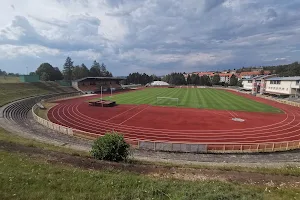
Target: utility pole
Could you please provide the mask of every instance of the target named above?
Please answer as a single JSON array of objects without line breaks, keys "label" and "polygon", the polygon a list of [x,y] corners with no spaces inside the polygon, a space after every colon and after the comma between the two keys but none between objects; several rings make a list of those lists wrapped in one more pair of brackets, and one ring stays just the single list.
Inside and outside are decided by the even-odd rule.
[{"label": "utility pole", "polygon": [[28,76],[29,75],[28,72],[28,66],[26,66],[26,71]]}]

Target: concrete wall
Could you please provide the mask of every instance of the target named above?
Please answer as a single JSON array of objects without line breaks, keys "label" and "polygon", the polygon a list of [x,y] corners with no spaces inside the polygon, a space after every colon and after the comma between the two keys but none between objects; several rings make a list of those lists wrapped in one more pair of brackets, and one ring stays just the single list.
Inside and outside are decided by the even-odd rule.
[{"label": "concrete wall", "polygon": [[76,89],[77,90],[79,90],[78,86],[78,82],[73,81],[72,83],[72,87]]}]

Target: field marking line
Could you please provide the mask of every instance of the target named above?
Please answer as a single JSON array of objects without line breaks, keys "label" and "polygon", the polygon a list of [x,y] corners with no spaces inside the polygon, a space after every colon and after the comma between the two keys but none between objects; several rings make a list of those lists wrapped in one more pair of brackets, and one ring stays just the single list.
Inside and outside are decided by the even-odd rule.
[{"label": "field marking line", "polygon": [[229,111],[227,109],[227,111],[231,116],[235,118],[236,117],[238,116],[234,113],[235,112]]},{"label": "field marking line", "polygon": [[132,116],[120,123],[118,124],[121,125],[131,119],[139,114],[151,106],[148,106],[150,105],[146,106],[147,107],[143,109]]},{"label": "field marking line", "polygon": [[230,111],[226,111],[232,116],[230,117],[235,117]]},{"label": "field marking line", "polygon": [[115,115],[112,117],[104,121],[105,122],[111,121],[110,120],[115,118],[127,112],[136,108],[140,106],[141,105],[136,105],[138,106],[135,106],[119,114]]},{"label": "field marking line", "polygon": [[231,112],[236,116],[234,117],[238,117],[238,114],[232,111]]}]

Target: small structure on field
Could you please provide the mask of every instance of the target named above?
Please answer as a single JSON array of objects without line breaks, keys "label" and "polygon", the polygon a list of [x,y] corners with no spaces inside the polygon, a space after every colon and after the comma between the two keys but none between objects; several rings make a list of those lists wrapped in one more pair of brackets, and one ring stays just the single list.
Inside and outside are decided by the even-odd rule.
[{"label": "small structure on field", "polygon": [[19,78],[20,78],[20,82],[25,83],[30,83],[39,82],[40,80],[40,79],[39,75],[20,75]]},{"label": "small structure on field", "polygon": [[89,104],[91,106],[106,107],[112,107],[116,105],[116,102],[115,101],[103,100],[100,100],[96,101],[90,101]]}]

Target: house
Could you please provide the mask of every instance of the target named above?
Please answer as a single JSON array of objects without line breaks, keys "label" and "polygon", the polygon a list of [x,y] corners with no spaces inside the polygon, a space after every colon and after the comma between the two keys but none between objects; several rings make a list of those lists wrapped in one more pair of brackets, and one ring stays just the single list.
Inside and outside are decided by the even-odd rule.
[{"label": "house", "polygon": [[200,77],[205,75],[211,78],[214,76],[215,72],[192,72],[194,73],[184,74],[185,80],[186,78],[186,81],[188,76],[192,76],[194,74],[198,75]]},{"label": "house", "polygon": [[205,75],[211,78],[215,75],[215,72],[199,72],[195,74],[198,74],[199,78],[200,77]]},{"label": "house", "polygon": [[300,86],[299,84],[300,80],[300,76],[297,76],[293,77],[274,77],[266,79],[266,86],[265,93],[274,94],[284,95],[288,95],[299,96],[300,94]]},{"label": "house", "polygon": [[230,79],[233,74],[231,73],[221,73],[219,74],[220,78],[220,82],[229,83]]}]

